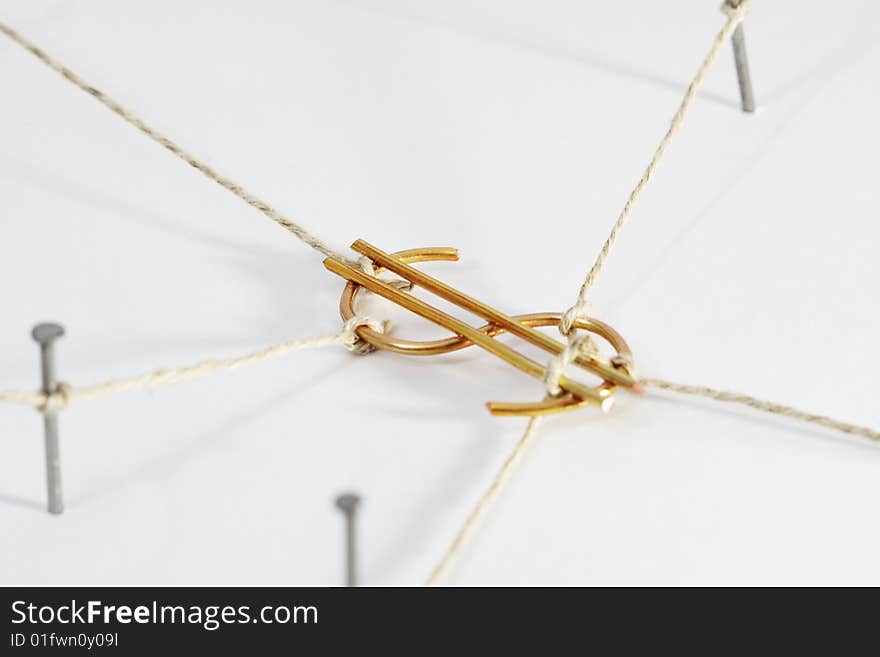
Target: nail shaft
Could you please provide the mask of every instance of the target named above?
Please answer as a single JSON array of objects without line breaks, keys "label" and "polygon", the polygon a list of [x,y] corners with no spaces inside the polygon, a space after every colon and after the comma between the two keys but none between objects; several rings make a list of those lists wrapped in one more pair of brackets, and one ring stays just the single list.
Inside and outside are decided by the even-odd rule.
[{"label": "nail shaft", "polygon": [[[743,111],[748,112],[754,112],[756,106],[753,91],[746,49],[743,25],[739,24],[735,29],[732,36],[732,41],[737,75],[741,99],[741,106]],[[729,0],[733,6],[737,6],[741,0]]]},{"label": "nail shaft", "polygon": [[357,509],[360,503],[360,498],[354,494],[347,493],[336,497],[336,505],[343,513],[345,518],[346,551],[345,560],[346,586],[351,587],[357,587],[356,541],[356,525],[355,521]]},{"label": "nail shaft", "polygon": [[[48,511],[52,514],[61,514],[63,510],[63,505],[57,413],[43,413],[48,499]],[[47,395],[53,393],[56,386],[54,354],[54,342],[65,333],[62,326],[55,324],[45,323],[35,326],[32,332],[33,339],[40,345],[42,390]]]}]

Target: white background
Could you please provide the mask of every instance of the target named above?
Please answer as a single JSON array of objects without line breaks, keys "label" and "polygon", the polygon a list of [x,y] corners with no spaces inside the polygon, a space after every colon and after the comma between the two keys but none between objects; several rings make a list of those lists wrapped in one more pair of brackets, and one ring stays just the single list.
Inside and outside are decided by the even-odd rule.
[{"label": "white background", "polygon": [[[388,250],[428,245],[458,246],[462,262],[425,266],[445,280],[509,313],[566,309],[723,20],[715,1],[643,2],[379,0],[211,3],[6,0],[1,17],[106,93],[340,249],[360,236]],[[66,513],[46,514],[41,421],[31,409],[0,407],[0,583],[335,584],[342,582],[342,520],[331,499],[346,488],[363,494],[361,562],[364,584],[421,584],[525,427],[525,421],[490,417],[483,401],[538,399],[542,385],[488,355],[472,350],[427,361],[382,353],[363,358],[329,348],[178,386],[76,404],[60,417]],[[760,112],[740,113],[731,49],[725,46],[678,139],[633,214],[595,290],[593,312],[625,334],[643,374],[739,390],[877,428],[878,410],[877,213],[880,9],[871,1],[826,2],[757,1],[745,30]],[[11,42],[0,38],[0,388],[35,389],[39,359],[28,330],[40,319],[60,320],[69,332],[59,345],[59,376],[75,385],[238,353],[274,342],[336,331],[340,281],[322,269],[321,259],[277,226],[163,150]],[[786,420],[687,398],[624,395],[609,417],[588,409],[549,420],[518,473],[446,580],[450,584],[880,584],[880,448]],[[398,336],[441,336],[439,330],[377,301],[370,312],[395,319]]]}]

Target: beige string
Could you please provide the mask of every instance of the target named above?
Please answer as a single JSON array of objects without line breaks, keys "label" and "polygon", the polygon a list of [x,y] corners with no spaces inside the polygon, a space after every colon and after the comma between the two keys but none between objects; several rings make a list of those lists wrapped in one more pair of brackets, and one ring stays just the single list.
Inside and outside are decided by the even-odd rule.
[{"label": "beige string", "polygon": [[[544,383],[548,394],[554,396],[560,393],[559,379],[567,366],[582,352],[596,351],[596,345],[589,335],[579,336],[573,328],[574,322],[585,313],[588,306],[588,294],[605,263],[621,229],[626,221],[637,199],[650,180],[660,160],[683,122],[684,117],[705,77],[715,60],[723,44],[749,12],[750,0],[744,0],[739,6],[733,7],[725,2],[720,9],[727,15],[727,21],[715,38],[711,48],[689,86],[672,120],[669,128],[661,140],[641,178],[630,194],[599,254],[580,289],[576,303],[564,313],[559,324],[559,331],[569,339],[566,347],[549,362]],[[441,574],[446,571],[460,550],[465,539],[473,530],[477,521],[511,475],[512,467],[519,459],[536,425],[530,422],[524,435],[514,449],[515,458],[510,458],[481,498],[428,580],[427,585],[436,584]]]},{"label": "beige string", "polygon": [[66,408],[71,402],[93,399],[120,392],[164,386],[215,373],[235,369],[299,351],[337,345],[342,345],[355,353],[367,353],[364,344],[355,331],[360,326],[366,326],[383,333],[388,327],[387,322],[379,322],[367,317],[356,317],[347,321],[339,333],[304,339],[296,339],[273,345],[237,357],[207,360],[195,364],[172,369],[160,369],[148,373],[81,387],[73,387],[67,384],[59,384],[53,393],[8,391],[0,391],[0,400],[31,406],[43,413],[56,413]]},{"label": "beige string", "polygon": [[437,583],[460,552],[466,541],[476,528],[479,521],[490,505],[500,492],[514,470],[515,466],[537,434],[540,418],[532,416],[525,431],[508,457],[492,482],[483,494],[457,533],[447,551],[439,562],[426,582],[426,586],[433,586]]},{"label": "beige string", "polygon": [[563,351],[552,359],[548,367],[548,372],[553,374],[545,381],[548,394],[555,395],[560,394],[559,377],[564,373],[565,365],[573,361],[582,349],[596,349],[593,340],[588,335],[582,340],[576,340],[577,330],[573,330],[574,323],[586,313],[589,305],[588,294],[604,266],[622,228],[629,216],[635,203],[652,177],[662,157],[678,131],[690,106],[723,45],[748,13],[752,0],[745,0],[735,7],[725,2],[720,8],[727,16],[726,23],[716,36],[710,49],[689,86],[666,132],[658,145],[640,179],[630,194],[579,291],[575,304],[564,313],[559,324],[559,331],[568,338],[568,343]]},{"label": "beige string", "polygon": [[327,256],[336,258],[349,263],[354,262],[335,251],[324,242],[247,190],[240,185],[225,177],[157,131],[101,91],[89,84],[72,71],[52,58],[34,44],[0,21],[0,31],[34,55],[40,60],[76,86],[94,97],[104,105],[150,138],[218,184],[264,214],[278,224],[292,233],[309,246]]},{"label": "beige string", "polygon": [[756,398],[749,395],[700,386],[681,384],[655,378],[643,378],[639,380],[643,385],[687,395],[698,396],[724,402],[740,404],[765,412],[790,418],[832,429],[848,434],[862,437],[874,441],[880,441],[880,432],[869,428],[840,421],[829,417],[807,412],[788,406]]},{"label": "beige string", "polygon": [[[698,396],[724,402],[740,404],[765,412],[809,423],[880,442],[880,432],[870,428],[840,421],[829,417],[803,411],[792,407],[761,399],[748,395],[701,386],[681,384],[655,378],[642,377],[638,380],[642,385],[686,395]],[[427,586],[435,586],[460,553],[466,540],[475,530],[479,520],[513,474],[515,465],[522,457],[530,442],[535,438],[538,418],[533,416],[525,431],[501,469],[468,516],[455,538],[426,582]]]}]

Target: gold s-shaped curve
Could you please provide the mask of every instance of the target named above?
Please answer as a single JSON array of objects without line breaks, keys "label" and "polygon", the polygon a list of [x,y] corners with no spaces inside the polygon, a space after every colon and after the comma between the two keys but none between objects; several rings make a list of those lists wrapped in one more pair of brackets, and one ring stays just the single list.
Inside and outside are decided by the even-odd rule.
[{"label": "gold s-shaped curve", "polygon": [[[434,355],[453,351],[476,344],[536,378],[543,379],[546,374],[546,367],[494,339],[499,334],[509,332],[553,354],[559,354],[565,345],[538,331],[534,327],[557,325],[561,317],[560,313],[539,313],[510,317],[412,267],[410,263],[429,261],[458,261],[457,249],[444,247],[414,249],[388,254],[359,239],[351,247],[374,262],[375,274],[387,270],[489,321],[482,327],[475,328],[374,276],[369,275],[333,258],[328,258],[323,262],[329,270],[348,280],[340,302],[340,311],[344,321],[356,316],[355,303],[361,287],[370,290],[453,332],[453,336],[439,340],[419,341],[405,340],[375,331],[366,326],[356,329],[359,337],[376,348],[409,355]],[[619,386],[637,388],[637,382],[629,371],[632,355],[627,343],[611,326],[592,318],[581,318],[575,323],[576,327],[601,336],[616,350],[617,355],[609,361],[592,354],[582,354],[573,362],[604,379],[598,386],[590,387],[563,376],[559,382],[564,394],[537,402],[515,403],[491,402],[486,405],[495,415],[539,415],[563,411],[594,403],[607,412],[613,404],[612,392]]]}]

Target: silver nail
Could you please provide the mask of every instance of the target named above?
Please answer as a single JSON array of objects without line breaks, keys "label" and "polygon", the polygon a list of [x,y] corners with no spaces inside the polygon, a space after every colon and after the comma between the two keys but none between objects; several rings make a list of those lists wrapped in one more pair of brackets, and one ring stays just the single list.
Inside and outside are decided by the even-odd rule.
[{"label": "silver nail", "polygon": [[345,517],[346,547],[346,586],[351,587],[357,586],[356,553],[355,518],[357,510],[361,501],[360,497],[352,493],[347,493],[338,496],[335,501],[336,506],[342,511]]},{"label": "silver nail", "polygon": [[[57,413],[43,413],[44,425],[48,495],[48,512],[54,514],[60,514],[63,510],[63,506]],[[41,323],[33,328],[32,337],[40,346],[41,361],[42,391],[47,395],[53,394],[56,384],[55,375],[54,350],[54,342],[65,334],[62,326],[52,323]]]},{"label": "silver nail", "polygon": [[[756,107],[752,85],[746,49],[743,25],[741,23],[735,28],[732,38],[733,49],[741,99],[741,106],[743,111],[748,112],[754,112]],[[728,4],[733,8],[737,8],[743,0],[727,0]]]}]

